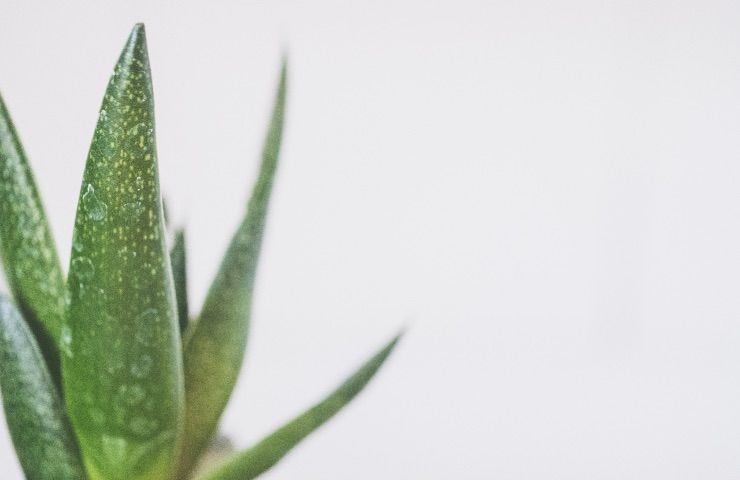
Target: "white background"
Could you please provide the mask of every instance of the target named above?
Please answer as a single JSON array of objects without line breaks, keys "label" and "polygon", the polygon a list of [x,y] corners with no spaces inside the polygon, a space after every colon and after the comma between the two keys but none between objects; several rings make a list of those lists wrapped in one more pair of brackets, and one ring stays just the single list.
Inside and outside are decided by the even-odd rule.
[{"label": "white background", "polygon": [[[740,479],[740,7],[736,2],[614,1],[308,1],[36,2],[5,0],[0,5],[0,87],[31,157],[65,265],[84,162],[108,76],[133,22],[146,21],[155,85],[162,184],[177,219],[188,226],[192,304],[199,305],[243,208],[255,171],[282,50],[290,57],[290,88],[285,143],[259,275],[250,348],[240,384],[225,417],[224,430],[244,447],[317,399],[403,325],[411,329],[389,364],[356,402],[264,477],[269,479],[652,480]],[[21,478],[6,432],[0,438],[2,478]]]}]

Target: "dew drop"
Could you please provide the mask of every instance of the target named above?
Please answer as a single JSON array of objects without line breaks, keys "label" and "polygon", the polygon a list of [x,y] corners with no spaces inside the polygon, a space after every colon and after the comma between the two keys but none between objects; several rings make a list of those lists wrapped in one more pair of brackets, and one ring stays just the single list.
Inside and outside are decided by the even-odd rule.
[{"label": "dew drop", "polygon": [[63,325],[61,329],[60,348],[67,357],[72,358],[73,354],[71,346],[72,344],[72,333],[71,328],[67,325]]},{"label": "dew drop", "polygon": [[78,279],[82,281],[90,280],[94,276],[95,270],[91,260],[86,257],[77,257],[72,260],[71,267],[72,270]]},{"label": "dew drop", "polygon": [[158,322],[158,310],[155,308],[148,308],[141,313],[137,318],[139,323],[143,324],[148,325],[154,324]]},{"label": "dew drop", "polygon": [[[114,360],[110,360],[110,363],[107,364],[107,370],[111,375],[116,374],[122,370],[125,370],[125,362],[121,358],[117,358]],[[115,346],[111,348],[119,348]]]},{"label": "dew drop", "polygon": [[117,465],[124,464],[127,456],[127,443],[125,439],[121,437],[107,435],[103,435],[101,439],[101,452],[108,458],[112,465]]},{"label": "dew drop", "polygon": [[85,392],[82,397],[82,399],[83,403],[87,405],[91,405],[94,403],[94,399],[92,393],[89,391],[85,391]]},{"label": "dew drop", "polygon": [[125,215],[130,216],[139,216],[145,210],[141,202],[135,201],[136,202],[131,202],[124,204],[123,208]]},{"label": "dew drop", "polygon": [[90,409],[89,410],[90,417],[94,424],[101,425],[104,423],[105,419],[105,415],[102,410],[96,407],[94,407]]},{"label": "dew drop", "polygon": [[23,278],[26,274],[26,264],[24,263],[19,263],[14,267],[15,276],[19,278]]},{"label": "dew drop", "polygon": [[153,365],[153,361],[152,357],[146,354],[144,354],[137,357],[130,367],[130,371],[131,375],[138,379],[142,379],[146,377],[150,372]]},{"label": "dew drop", "polygon": [[75,251],[79,253],[83,250],[83,245],[80,236],[79,232],[76,228],[73,233],[72,246]]},{"label": "dew drop", "polygon": [[129,424],[130,429],[133,434],[137,435],[146,436],[150,435],[155,432],[159,425],[157,419],[150,419],[141,416],[137,416],[132,419]]},{"label": "dew drop", "polygon": [[82,203],[88,218],[96,222],[104,220],[107,214],[107,205],[98,198],[92,185],[88,184],[85,192],[82,197]]},{"label": "dew drop", "polygon": [[142,402],[147,394],[144,389],[141,385],[135,384],[130,385],[121,385],[118,392],[119,397],[122,402],[123,403],[128,406],[135,406]]},{"label": "dew drop", "polygon": [[82,300],[84,298],[91,299],[87,301],[100,301],[101,299],[105,299],[106,295],[104,289],[97,287],[92,287],[88,284],[80,283],[79,296]]},{"label": "dew drop", "polygon": [[157,309],[153,308],[149,308],[140,313],[136,318],[136,322],[135,339],[144,346],[149,346],[153,340],[155,335],[155,327],[159,320],[159,313]]},{"label": "dew drop", "polygon": [[150,329],[138,329],[135,334],[135,338],[137,342],[145,346],[149,346],[152,342],[154,337],[154,332]]}]

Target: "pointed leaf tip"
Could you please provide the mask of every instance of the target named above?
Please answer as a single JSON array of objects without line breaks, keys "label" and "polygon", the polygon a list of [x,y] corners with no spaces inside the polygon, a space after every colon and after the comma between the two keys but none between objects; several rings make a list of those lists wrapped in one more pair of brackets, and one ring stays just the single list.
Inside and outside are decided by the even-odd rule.
[{"label": "pointed leaf tip", "polygon": [[134,25],[128,39],[127,44],[135,43],[137,42],[146,41],[146,32],[144,23],[139,22]]},{"label": "pointed leaf tip", "polygon": [[200,476],[196,480],[250,480],[259,476],[277,463],[305,438],[324,424],[340,411],[360,393],[375,375],[390,355],[398,343],[403,333],[396,336],[325,398],[262,440],[253,447],[233,456],[211,471]]},{"label": "pointed leaf tip", "polygon": [[287,76],[288,66],[288,54],[286,50],[282,55],[281,62],[281,80],[284,81]]},{"label": "pointed leaf tip", "polygon": [[186,417],[179,478],[186,478],[201,453],[215,432],[222,413],[230,397],[240,371],[248,338],[254,282],[275,174],[277,169],[282,137],[284,111],[286,98],[287,68],[282,68],[270,120],[263,148],[260,169],[249,200],[246,214],[231,241],[218,273],[209,290],[198,320],[188,327],[184,342],[184,364],[186,391]]},{"label": "pointed leaf tip", "polygon": [[[133,28],[121,53],[115,69],[114,78],[131,69],[131,74],[139,73],[143,73],[149,69],[149,64],[145,29],[143,23],[138,23]],[[120,80],[124,80],[128,77],[124,75]]]},{"label": "pointed leaf tip", "polygon": [[151,480],[171,477],[183,413],[181,355],[171,264],[166,248],[157,163],[153,94],[143,29],[134,29],[117,63],[104,97],[85,168],[76,217],[68,281],[67,342],[62,354],[65,400],[91,480]]},{"label": "pointed leaf tip", "polygon": [[175,233],[173,244],[170,253],[170,257],[172,268],[177,304],[178,315],[181,337],[188,327],[189,313],[187,290],[187,258],[185,232],[183,228],[179,228]]}]

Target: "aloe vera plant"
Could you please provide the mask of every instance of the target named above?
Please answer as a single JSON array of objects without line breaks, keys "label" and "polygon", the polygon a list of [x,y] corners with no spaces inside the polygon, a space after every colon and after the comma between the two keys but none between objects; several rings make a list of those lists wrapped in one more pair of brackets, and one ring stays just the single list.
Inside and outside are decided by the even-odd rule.
[{"label": "aloe vera plant", "polygon": [[[104,96],[83,177],[71,246],[71,259],[66,281],[34,178],[6,106],[0,96],[0,253],[11,295],[0,295],[0,387],[8,426],[23,471],[29,480],[164,480],[193,478],[196,465],[218,433],[219,421],[234,388],[243,360],[249,329],[253,287],[268,206],[280,150],[286,94],[287,68],[283,65],[257,179],[243,219],[233,237],[199,314],[190,319],[187,289],[185,233],[179,230],[169,250],[158,177],[152,86],[144,27],[136,24],[118,60]],[[197,473],[198,480],[249,480],[271,468],[298,443],[337,413],[363,389],[395,348],[399,334],[325,398],[246,451],[231,453],[217,464]]]}]

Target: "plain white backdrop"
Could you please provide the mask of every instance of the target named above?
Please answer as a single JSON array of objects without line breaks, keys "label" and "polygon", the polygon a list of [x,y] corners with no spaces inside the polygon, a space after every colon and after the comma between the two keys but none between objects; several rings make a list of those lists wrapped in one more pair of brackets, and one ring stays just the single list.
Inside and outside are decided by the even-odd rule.
[{"label": "plain white backdrop", "polygon": [[[161,181],[177,221],[188,228],[192,306],[199,305],[243,209],[254,177],[282,51],[290,57],[290,82],[286,136],[259,273],[249,350],[242,378],[224,419],[224,430],[244,447],[322,396],[402,325],[411,325],[407,336],[383,371],[355,403],[266,475],[265,479],[658,480],[740,479],[740,5],[730,1],[280,1],[40,2],[4,0],[0,4],[0,87],[31,158],[65,265],[83,166],[107,79],[132,24],[146,22],[154,80]],[[1,478],[22,478],[6,432],[0,438]]]}]

